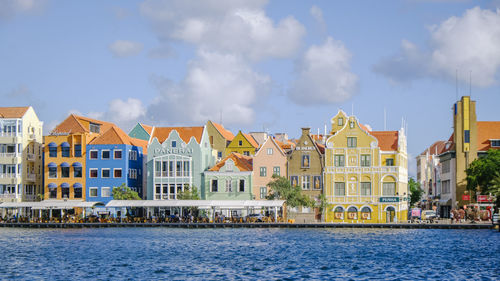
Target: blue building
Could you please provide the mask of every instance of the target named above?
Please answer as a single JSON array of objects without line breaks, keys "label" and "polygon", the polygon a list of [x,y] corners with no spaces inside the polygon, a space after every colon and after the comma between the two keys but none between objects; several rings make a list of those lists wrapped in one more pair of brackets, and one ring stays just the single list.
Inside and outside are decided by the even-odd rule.
[{"label": "blue building", "polygon": [[143,171],[145,155],[147,147],[147,141],[131,138],[119,128],[114,126],[107,131],[93,140],[87,145],[86,166],[86,197],[87,201],[94,201],[106,203],[113,199],[112,192],[113,188],[125,184],[133,190],[137,192],[142,199],[143,195]]}]

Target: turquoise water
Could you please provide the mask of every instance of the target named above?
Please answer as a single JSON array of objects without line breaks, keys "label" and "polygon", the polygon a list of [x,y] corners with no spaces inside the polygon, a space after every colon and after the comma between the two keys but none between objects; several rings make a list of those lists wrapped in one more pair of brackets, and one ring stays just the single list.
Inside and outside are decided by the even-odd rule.
[{"label": "turquoise water", "polygon": [[500,233],[492,230],[420,230],[368,229],[210,229],[131,228],[115,229],[13,229],[1,228],[0,233],[0,279],[45,280],[149,280],[153,279],[176,280],[229,280],[252,279],[267,280],[271,279],[292,280],[308,279],[325,280],[423,280],[500,280]]}]

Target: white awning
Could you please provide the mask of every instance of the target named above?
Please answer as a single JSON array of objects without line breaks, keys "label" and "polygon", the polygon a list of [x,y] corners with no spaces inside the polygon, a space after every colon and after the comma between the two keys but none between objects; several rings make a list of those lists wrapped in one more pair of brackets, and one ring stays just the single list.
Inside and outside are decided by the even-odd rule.
[{"label": "white awning", "polygon": [[196,207],[203,209],[209,209],[213,207],[225,209],[239,209],[263,207],[282,207],[285,202],[284,200],[112,200],[106,204],[106,208],[112,207],[116,208],[127,207]]},{"label": "white awning", "polygon": [[104,206],[103,202],[86,202],[79,200],[43,200],[45,201],[29,202],[8,202],[0,204],[0,208],[21,208],[44,209],[63,209],[84,208],[90,208],[96,206]]}]

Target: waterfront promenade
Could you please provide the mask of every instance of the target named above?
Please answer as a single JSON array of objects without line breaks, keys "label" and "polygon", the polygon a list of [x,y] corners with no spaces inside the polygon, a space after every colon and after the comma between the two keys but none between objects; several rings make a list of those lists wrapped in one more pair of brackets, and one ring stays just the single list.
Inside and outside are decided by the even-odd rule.
[{"label": "waterfront promenade", "polygon": [[337,223],[147,223],[58,223],[30,223],[12,222],[10,223],[0,223],[0,227],[29,228],[102,228],[145,227],[189,228],[378,228],[401,229],[493,229],[492,223],[459,223],[455,224],[443,223],[404,223],[382,224]]}]

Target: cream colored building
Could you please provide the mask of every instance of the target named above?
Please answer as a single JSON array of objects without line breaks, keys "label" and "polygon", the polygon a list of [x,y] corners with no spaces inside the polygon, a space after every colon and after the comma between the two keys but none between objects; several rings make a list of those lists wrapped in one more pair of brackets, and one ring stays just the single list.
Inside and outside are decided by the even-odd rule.
[{"label": "cream colored building", "polygon": [[42,144],[43,140],[42,135],[43,122],[39,120],[33,108],[29,107],[0,107],[0,202],[9,202],[32,201],[39,199],[38,194],[43,194],[42,187],[43,176],[42,165]]}]

